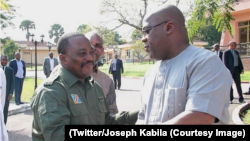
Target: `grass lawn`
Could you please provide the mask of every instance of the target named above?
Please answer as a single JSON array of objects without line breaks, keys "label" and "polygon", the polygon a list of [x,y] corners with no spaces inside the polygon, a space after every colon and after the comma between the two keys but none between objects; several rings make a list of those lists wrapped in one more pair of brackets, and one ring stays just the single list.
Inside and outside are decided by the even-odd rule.
[{"label": "grass lawn", "polygon": [[250,125],[250,109],[248,109],[244,115],[243,113],[242,121],[243,119],[243,123]]},{"label": "grass lawn", "polygon": [[[144,62],[146,63],[124,63],[124,74],[123,72],[122,76],[130,76],[139,77],[143,77],[146,71],[153,65],[151,61],[151,64]],[[244,74],[241,74],[241,81],[244,82],[250,82],[250,71],[245,71]],[[109,65],[111,64],[105,64],[101,67],[99,67],[100,69],[101,70],[107,73],[108,75]]]},{"label": "grass lawn", "polygon": [[[34,91],[34,85],[35,87],[34,83],[35,85],[35,79],[33,78],[26,77],[24,80],[23,89],[21,97],[21,101],[24,102],[29,102],[33,95]],[[37,79],[37,83],[38,85],[43,82],[43,79]],[[13,95],[13,99],[12,97],[11,101],[15,101],[15,97],[14,96],[16,95]]]},{"label": "grass lawn", "polygon": [[[26,67],[26,71],[32,71],[30,70],[35,71],[35,67],[36,66],[32,65],[32,69],[30,65],[27,65]],[[42,65],[38,65],[37,68],[38,72],[40,70],[43,70],[43,66]]]},{"label": "grass lawn", "polygon": [[[146,71],[147,70],[153,65],[151,61],[150,65],[148,62],[143,62],[145,63],[125,63],[123,64],[124,70],[124,74],[123,72],[122,76],[130,76],[139,77],[143,77]],[[108,64],[104,64],[102,67],[98,67],[101,68],[99,69],[107,73],[108,74],[109,69],[109,65],[111,64],[106,65]]]},{"label": "grass lawn", "polygon": [[[152,62],[150,64],[145,62],[146,63],[124,63],[124,74],[123,72],[122,76],[130,76],[139,77],[143,77],[146,71],[147,70],[153,65]],[[34,80],[35,82],[34,78],[25,78],[24,83],[23,90],[21,98],[21,101],[28,102],[26,101],[30,101],[30,99],[33,95],[34,91]],[[241,74],[241,81],[244,82],[249,82],[250,80],[250,71],[245,71],[244,74]],[[109,66],[109,64],[105,64],[101,67],[99,67],[100,69],[108,74]],[[42,79],[38,79],[38,86],[43,81]],[[30,69],[30,65],[29,67],[28,65],[27,70],[34,70],[35,69],[33,65],[32,68],[33,69]],[[38,66],[37,69],[38,70],[42,70],[42,66]],[[14,101],[14,97],[13,96],[12,101]]]},{"label": "grass lawn", "polygon": [[[124,65],[124,74],[123,72],[122,76],[128,76],[139,77],[143,77],[145,73],[153,64],[152,60],[149,65],[149,62],[139,63],[126,63],[122,64]],[[241,74],[241,81],[244,82],[249,82],[250,80],[250,71],[245,71],[244,74]],[[101,67],[99,67],[100,69],[101,70],[107,73],[108,75],[109,65],[111,64],[105,64]],[[26,67],[27,71],[33,70],[34,72],[35,68],[33,65],[31,70],[31,66],[28,66]],[[43,66],[39,65],[37,68],[37,70],[43,70]]]},{"label": "grass lawn", "polygon": [[250,71],[244,71],[244,74],[241,74],[241,81],[244,82],[250,82]]}]

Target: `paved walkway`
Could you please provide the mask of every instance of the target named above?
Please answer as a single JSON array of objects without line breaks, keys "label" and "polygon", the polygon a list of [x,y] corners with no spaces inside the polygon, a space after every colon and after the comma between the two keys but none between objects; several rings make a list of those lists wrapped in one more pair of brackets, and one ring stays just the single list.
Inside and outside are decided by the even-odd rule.
[{"label": "paved walkway", "polygon": [[[140,90],[142,82],[142,79],[134,78],[123,78],[122,81],[122,85],[121,90],[116,90],[118,107],[122,110],[119,111],[126,110],[131,110],[135,108],[139,108],[140,106]],[[23,112],[27,110],[30,110],[30,103],[26,103],[18,105],[17,105],[13,102],[11,102],[9,108],[9,115],[12,115],[17,114],[21,112]],[[231,103],[229,108],[230,116],[230,124],[233,124],[232,119],[232,115],[233,111],[237,106],[241,105],[238,101],[237,97],[238,97],[235,85],[233,85],[235,99],[234,100],[232,105]],[[248,89],[250,85],[250,83],[242,83],[242,89],[243,93],[248,91]],[[246,94],[248,95],[243,95],[247,103],[250,103],[250,94]],[[45,78],[45,76],[43,74],[39,73],[40,75],[37,76],[40,78]],[[31,77],[32,76],[32,72],[31,74],[27,73],[28,78],[30,74]],[[130,103],[128,106],[127,101],[130,101]]]}]

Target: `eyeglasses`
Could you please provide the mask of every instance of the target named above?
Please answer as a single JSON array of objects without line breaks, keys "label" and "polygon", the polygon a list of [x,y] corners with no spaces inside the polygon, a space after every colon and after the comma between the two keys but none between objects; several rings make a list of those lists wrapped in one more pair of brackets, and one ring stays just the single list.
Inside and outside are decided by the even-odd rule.
[{"label": "eyeglasses", "polygon": [[164,21],[160,23],[146,29],[142,29],[142,33],[144,37],[145,36],[148,34],[149,34],[150,30],[154,28],[155,27],[159,26],[164,23],[168,23],[170,21]]},{"label": "eyeglasses", "polygon": [[92,44],[92,46],[94,46],[96,48],[103,48],[103,45],[100,43],[95,43],[97,44]]}]

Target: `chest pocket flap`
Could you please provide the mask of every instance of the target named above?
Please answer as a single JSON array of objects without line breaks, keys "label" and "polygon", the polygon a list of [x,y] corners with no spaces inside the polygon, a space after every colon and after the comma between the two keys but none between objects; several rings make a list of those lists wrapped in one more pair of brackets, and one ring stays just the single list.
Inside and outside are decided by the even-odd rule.
[{"label": "chest pocket flap", "polygon": [[100,112],[107,112],[108,111],[106,106],[105,103],[106,105],[105,101],[105,97],[103,96],[99,96],[98,98],[98,102],[97,105]]}]

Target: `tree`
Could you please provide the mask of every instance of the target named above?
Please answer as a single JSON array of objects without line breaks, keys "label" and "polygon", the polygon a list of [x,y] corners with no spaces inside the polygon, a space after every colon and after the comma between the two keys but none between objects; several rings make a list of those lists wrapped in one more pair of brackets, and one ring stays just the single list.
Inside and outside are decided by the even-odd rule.
[{"label": "tree", "polygon": [[207,0],[183,1],[177,0],[173,1],[163,0],[142,0],[138,1],[132,0],[103,0],[101,6],[102,8],[100,12],[103,16],[108,17],[112,17],[112,19],[104,18],[109,21],[116,21],[117,25],[112,29],[116,29],[124,25],[127,25],[139,30],[143,29],[142,28],[142,22],[148,10],[153,8],[157,5],[160,5],[168,2],[177,6],[181,2],[189,7],[187,11],[183,11],[185,17],[189,17],[189,12],[193,14],[190,15],[191,19],[187,20],[188,21],[187,26],[190,41],[192,42],[193,38],[199,30],[203,27],[208,24],[206,19],[210,17],[212,19],[212,23],[208,25],[215,25],[217,30],[220,32],[228,29],[232,36],[232,27],[230,23],[231,20],[234,20],[230,12],[235,10],[231,7],[241,0]]},{"label": "tree", "polygon": [[9,12],[10,12],[9,6],[6,2],[6,0],[1,0],[1,9],[5,10]]},{"label": "tree", "polygon": [[141,63],[143,60],[143,59],[149,55],[146,51],[145,53],[144,47],[144,43],[142,42],[140,41],[142,40],[139,40],[135,41],[136,42],[132,45],[133,53],[133,57],[135,57],[139,59]]},{"label": "tree", "polygon": [[77,28],[77,32],[78,31],[84,34],[90,32],[92,30],[90,26],[88,25],[83,24],[81,25]]},{"label": "tree", "polygon": [[[2,39],[1,37],[0,41],[1,39],[1,44],[4,45],[6,44],[6,39]],[[1,46],[0,45],[0,47],[1,47]]]},{"label": "tree", "polygon": [[7,55],[9,60],[16,58],[15,57],[15,53],[18,49],[18,44],[14,42],[14,41],[10,39],[6,39],[5,41],[6,41],[4,45],[3,46],[3,50],[4,54],[6,54]]},{"label": "tree", "polygon": [[120,34],[119,36],[118,32],[109,30],[108,28],[99,26],[100,27],[92,27],[96,30],[98,30],[96,31],[100,34],[104,41],[104,45],[107,46],[111,46],[120,45],[125,43],[123,39],[122,41]]},{"label": "tree", "polygon": [[142,38],[142,34],[141,30],[135,29],[132,33],[131,37],[132,41],[140,40]]},{"label": "tree", "polygon": [[212,25],[207,25],[203,27],[201,27],[201,28],[197,33],[196,35],[200,40],[208,42],[208,45],[203,46],[206,48],[206,47],[210,47],[216,43],[219,43],[221,38],[221,32],[217,31],[216,27]]},{"label": "tree", "polygon": [[[101,7],[102,7],[100,12],[103,16],[108,17],[112,17],[112,19],[106,18],[105,19],[109,21],[115,21],[117,22],[117,26],[110,30],[112,30],[116,29],[124,25],[127,25],[139,30],[143,29],[142,28],[142,23],[146,14],[149,9],[151,9],[157,5],[161,5],[169,1],[167,0],[136,0],[138,1],[132,0],[103,0],[101,3]],[[177,5],[179,4],[180,0],[175,0],[175,3],[173,4]]]},{"label": "tree", "polygon": [[25,21],[22,21],[19,27],[20,29],[28,31],[27,32],[26,37],[27,41],[29,41],[30,35],[31,35],[29,31],[31,29],[35,29],[35,23],[33,21],[27,20],[23,20]]},{"label": "tree", "polygon": [[14,25],[12,21],[11,20],[15,18],[16,11],[14,6],[10,4],[6,3],[9,1],[7,0],[1,0],[1,6],[0,10],[1,14],[0,15],[0,19],[1,29],[3,29],[9,26],[13,26],[14,28]]},{"label": "tree", "polygon": [[234,19],[231,14],[232,11],[236,11],[233,8],[234,5],[241,0],[196,0],[195,5],[194,11],[192,13],[192,17],[188,20],[187,27],[190,41],[192,42],[194,37],[198,32],[201,28],[207,25],[214,25],[219,32],[224,31],[228,29],[232,37],[233,37],[232,30],[232,26],[229,21],[234,20]]},{"label": "tree", "polygon": [[50,39],[54,37],[55,35],[54,43],[56,43],[56,45],[59,39],[64,33],[64,28],[59,24],[54,24],[51,26],[51,30],[49,30],[49,33],[48,31]]}]

